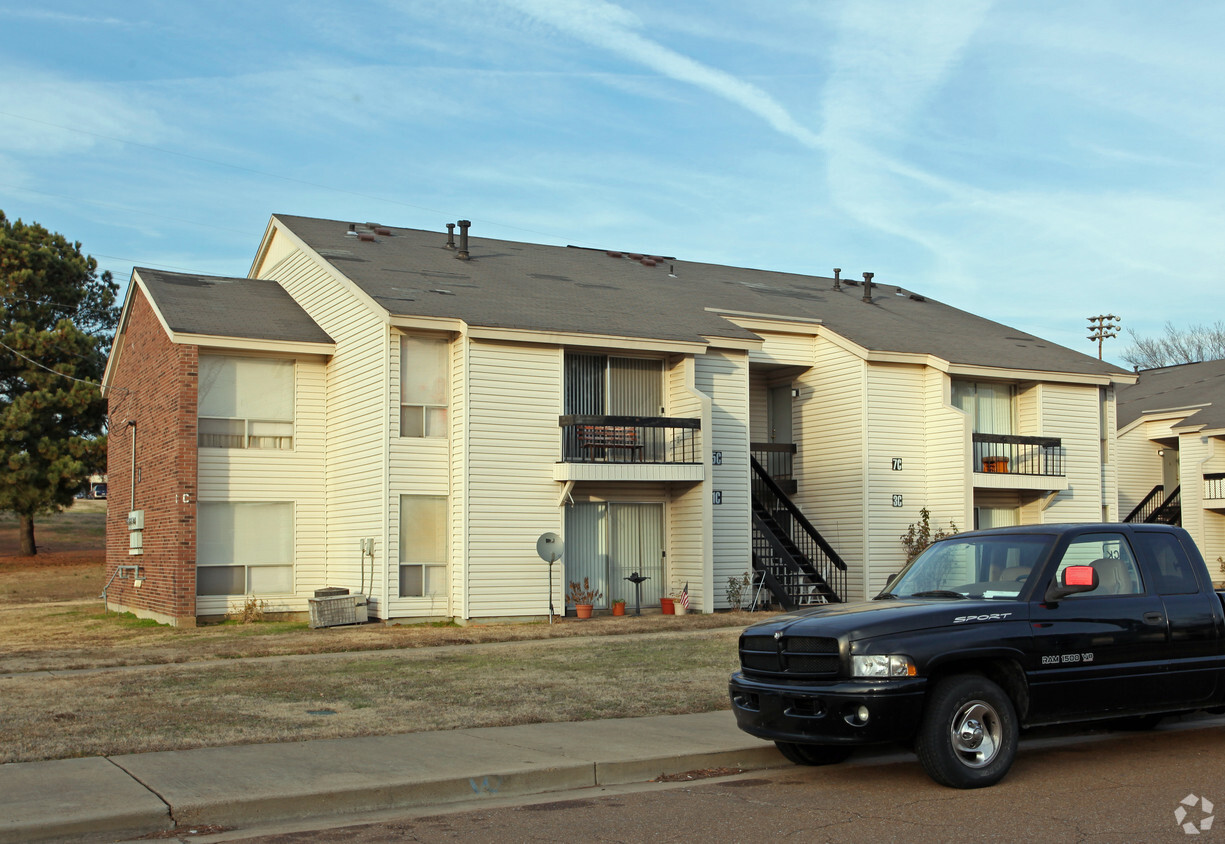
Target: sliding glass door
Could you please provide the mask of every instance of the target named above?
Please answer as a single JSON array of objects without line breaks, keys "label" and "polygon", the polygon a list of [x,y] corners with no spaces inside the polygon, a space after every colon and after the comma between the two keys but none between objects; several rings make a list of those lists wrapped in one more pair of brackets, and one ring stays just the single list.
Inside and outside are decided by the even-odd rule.
[{"label": "sliding glass door", "polygon": [[587,577],[591,587],[603,593],[596,607],[608,607],[614,600],[624,599],[631,608],[635,600],[634,584],[624,579],[635,572],[650,578],[641,585],[643,606],[656,605],[663,591],[664,570],[663,503],[612,503],[578,503],[566,510],[565,562],[566,581],[580,583]]}]

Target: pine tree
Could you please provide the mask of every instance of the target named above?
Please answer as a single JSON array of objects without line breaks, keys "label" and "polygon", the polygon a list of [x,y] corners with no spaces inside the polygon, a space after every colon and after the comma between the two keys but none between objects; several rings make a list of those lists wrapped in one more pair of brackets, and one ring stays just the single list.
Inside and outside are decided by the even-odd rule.
[{"label": "pine tree", "polygon": [[118,316],[115,300],[117,288],[108,271],[98,275],[96,260],[81,253],[81,246],[35,223],[13,222],[0,211],[0,510],[14,512],[19,518],[21,555],[35,555],[34,517],[64,509],[90,473],[103,467],[105,460],[105,400],[101,397],[100,382]]}]

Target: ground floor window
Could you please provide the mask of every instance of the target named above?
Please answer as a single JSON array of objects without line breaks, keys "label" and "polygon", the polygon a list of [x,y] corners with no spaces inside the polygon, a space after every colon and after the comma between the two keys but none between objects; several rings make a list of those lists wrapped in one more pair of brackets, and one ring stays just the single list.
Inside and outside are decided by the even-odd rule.
[{"label": "ground floor window", "polygon": [[447,499],[442,496],[405,495],[400,497],[399,582],[399,597],[434,597],[447,595],[447,562],[448,558]]},{"label": "ground floor window", "polygon": [[197,595],[206,596],[292,594],[294,590],[293,567],[293,504],[289,502],[201,502],[197,509]]},{"label": "ground floor window", "polygon": [[592,587],[603,594],[596,607],[607,607],[615,600],[623,598],[631,608],[636,600],[634,584],[624,579],[635,572],[650,578],[642,583],[642,606],[656,605],[664,591],[664,506],[660,503],[616,503],[594,502],[576,504],[566,510],[564,563],[567,581],[580,582],[586,577]]}]

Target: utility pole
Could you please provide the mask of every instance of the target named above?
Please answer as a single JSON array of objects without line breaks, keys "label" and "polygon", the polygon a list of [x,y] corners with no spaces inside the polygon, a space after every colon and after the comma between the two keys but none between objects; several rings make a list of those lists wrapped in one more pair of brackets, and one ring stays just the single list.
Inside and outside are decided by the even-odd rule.
[{"label": "utility pole", "polygon": [[1103,341],[1117,336],[1119,327],[1116,323],[1121,321],[1121,317],[1109,313],[1109,315],[1100,315],[1088,318],[1090,334],[1087,338],[1091,341],[1096,341],[1098,345],[1098,354],[1099,360],[1103,360]]}]

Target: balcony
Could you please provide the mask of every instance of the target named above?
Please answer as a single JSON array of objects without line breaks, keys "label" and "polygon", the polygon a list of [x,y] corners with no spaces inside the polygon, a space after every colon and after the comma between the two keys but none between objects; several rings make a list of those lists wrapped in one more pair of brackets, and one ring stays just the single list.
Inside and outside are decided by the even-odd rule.
[{"label": "balcony", "polygon": [[974,433],[972,437],[972,451],[971,460],[974,476],[974,486],[980,488],[1047,490],[1061,490],[1069,488],[1063,464],[1064,453],[1061,438],[1037,437]]},{"label": "balcony", "polygon": [[667,481],[699,481],[705,478],[705,465],[700,448],[700,418],[685,418],[597,415],[566,415],[558,418],[561,431],[561,461],[554,467],[554,479],[561,481],[601,480]]},{"label": "balcony", "polygon": [[1225,510],[1225,473],[1205,473],[1203,477],[1204,486],[1203,491],[1204,508],[1214,510]]}]

